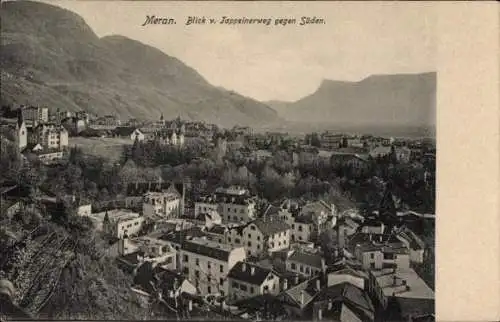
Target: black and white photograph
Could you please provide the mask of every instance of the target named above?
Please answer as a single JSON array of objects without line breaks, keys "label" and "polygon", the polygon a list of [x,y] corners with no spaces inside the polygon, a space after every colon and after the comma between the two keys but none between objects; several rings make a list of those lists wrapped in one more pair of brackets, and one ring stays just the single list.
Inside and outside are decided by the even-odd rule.
[{"label": "black and white photograph", "polygon": [[437,47],[435,6],[408,2],[263,2],[89,1],[1,1],[0,220],[0,318],[7,320],[184,320],[393,322],[435,321],[436,120]]}]

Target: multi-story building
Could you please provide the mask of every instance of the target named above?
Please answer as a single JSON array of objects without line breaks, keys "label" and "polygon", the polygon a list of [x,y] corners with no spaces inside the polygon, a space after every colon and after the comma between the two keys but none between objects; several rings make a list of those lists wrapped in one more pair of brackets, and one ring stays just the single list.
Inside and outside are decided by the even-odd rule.
[{"label": "multi-story building", "polygon": [[[374,270],[369,271],[368,289],[372,296],[376,298],[386,312],[385,320],[396,321],[406,321],[411,320],[411,317],[434,314],[435,310],[435,296],[433,291],[419,276],[413,269],[409,268],[398,269],[390,268]],[[387,310],[390,307],[398,307],[398,310],[391,309]]]},{"label": "multi-story building", "polygon": [[372,269],[378,270],[389,267],[395,267],[405,269],[410,267],[410,258],[408,249],[403,244],[399,245],[378,245],[371,242],[366,242],[355,246],[354,253],[355,257],[362,263],[362,267],[367,270]]},{"label": "multi-story building", "polygon": [[49,122],[49,109],[46,107],[39,107],[32,106],[28,107],[21,108],[23,109],[23,113],[24,119],[31,122],[34,126],[35,127],[36,125]]},{"label": "multi-story building", "polygon": [[272,269],[268,268],[265,268],[255,264],[242,261],[244,262],[238,262],[229,272],[228,277],[229,291],[228,295],[230,300],[240,300],[266,294],[277,295],[280,291],[280,280],[278,275],[274,273]]},{"label": "multi-story building", "polygon": [[124,238],[119,241],[118,246],[118,255],[125,256],[132,254],[137,254],[139,262],[150,262],[155,265],[159,265],[164,268],[174,270],[177,268],[176,259],[176,250],[166,241],[146,236],[143,236],[135,238]]},{"label": "multi-story building", "polygon": [[244,247],[235,247],[225,244],[219,243],[202,238],[194,238],[184,242],[180,250],[181,258],[180,264],[182,272],[188,276],[188,279],[194,283],[201,294],[220,294],[224,295],[228,294],[228,288],[227,275],[236,263],[246,259],[246,253]]},{"label": "multi-story building", "polygon": [[157,216],[165,218],[175,218],[180,215],[181,205],[181,195],[172,184],[166,191],[158,192],[152,191],[148,192],[144,195],[143,208],[143,212],[144,216],[149,217]]},{"label": "multi-story building", "polygon": [[96,229],[104,232],[116,238],[120,239],[127,236],[129,237],[138,233],[142,229],[145,220],[144,216],[141,216],[137,213],[122,209],[115,209],[98,213],[92,213],[89,217],[95,224]]},{"label": "multi-story building", "polygon": [[237,186],[226,188],[218,188],[214,194],[210,196],[206,196],[201,198],[195,202],[195,217],[201,214],[211,211],[217,211],[221,216],[224,223],[245,223],[253,220],[256,215],[256,205],[255,198],[251,197],[248,190]]},{"label": "multi-story building", "polygon": [[52,123],[44,123],[40,124],[34,128],[29,140],[31,144],[40,144],[44,149],[55,150],[61,150],[68,146],[69,142],[68,136],[68,132],[63,126]]},{"label": "multi-story building", "polygon": [[245,247],[248,256],[258,256],[262,254],[266,255],[289,248],[290,244],[290,226],[285,222],[278,218],[268,217],[263,217],[243,225],[230,228],[226,234],[226,243],[236,246],[241,246]]},{"label": "multi-story building", "polygon": [[342,145],[342,136],[343,135],[330,132],[325,132],[320,135],[320,143],[322,148],[329,150],[337,149],[341,147]]},{"label": "multi-story building", "polygon": [[311,277],[315,276],[321,272],[326,272],[326,264],[324,258],[320,254],[316,252],[303,249],[295,249],[297,250],[292,250],[286,261],[286,270],[289,272],[302,275],[302,276]]}]

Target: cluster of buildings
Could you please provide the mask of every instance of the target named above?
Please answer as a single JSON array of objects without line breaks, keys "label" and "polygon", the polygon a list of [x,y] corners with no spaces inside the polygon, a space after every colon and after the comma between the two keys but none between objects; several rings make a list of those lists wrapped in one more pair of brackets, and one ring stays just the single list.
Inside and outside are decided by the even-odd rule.
[{"label": "cluster of buildings", "polygon": [[[130,186],[123,207],[135,207],[136,211],[121,209],[108,209],[93,213],[87,208],[81,208],[81,215],[89,216],[96,223],[96,227],[116,240],[116,260],[123,269],[135,277],[131,291],[146,299],[161,299],[172,311],[189,313],[201,304],[235,319],[300,319],[354,321],[375,321],[380,314],[386,319],[419,321],[433,318],[434,306],[434,293],[414,270],[413,265],[423,264],[426,256],[426,244],[409,227],[384,220],[388,207],[381,205],[380,216],[362,217],[354,210],[340,212],[335,205],[319,201],[299,201],[287,199],[276,205],[269,205],[263,209],[257,209],[256,197],[240,186],[220,188],[194,201],[194,209],[184,209],[185,195],[178,186],[163,182],[153,183],[137,183]],[[333,236],[328,249],[322,242],[320,237],[325,232]]]},{"label": "cluster of buildings", "polygon": [[10,133],[19,152],[25,157],[33,156],[40,160],[43,164],[51,164],[55,162],[59,162],[65,156],[69,142],[69,134],[65,127],[54,122],[49,121],[49,117],[48,108],[36,107],[21,107],[16,112],[17,116],[14,124],[7,124],[6,127]]}]

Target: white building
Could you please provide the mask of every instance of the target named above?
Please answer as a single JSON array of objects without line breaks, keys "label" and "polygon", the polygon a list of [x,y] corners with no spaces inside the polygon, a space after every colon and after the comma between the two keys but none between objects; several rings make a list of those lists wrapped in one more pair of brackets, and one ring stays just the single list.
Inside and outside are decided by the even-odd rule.
[{"label": "white building", "polygon": [[76,211],[77,215],[82,216],[90,216],[92,212],[92,207],[90,203],[89,204],[85,204],[77,205],[76,207]]},{"label": "white building", "polygon": [[92,213],[89,217],[95,224],[97,230],[103,231],[112,236],[120,239],[126,236],[130,237],[138,233],[142,228],[145,220],[144,216],[141,216],[137,213],[122,209],[116,209],[97,213]]},{"label": "white building", "polygon": [[166,218],[178,217],[180,215],[181,205],[181,195],[172,184],[166,191],[158,192],[148,192],[144,195],[143,208],[143,212],[144,216],[148,217],[157,216],[161,217]]},{"label": "white building", "polygon": [[375,245],[372,243],[363,243],[355,246],[354,253],[355,257],[362,263],[362,267],[367,270],[372,269],[378,270],[390,267],[399,267],[397,268],[405,269],[410,267],[410,256],[407,248],[402,245],[399,247],[392,247],[388,245]]},{"label": "white building", "polygon": [[232,267],[238,262],[247,259],[244,247],[235,247],[225,244],[215,242],[202,238],[194,238],[184,242],[180,250],[181,256],[181,261],[180,263],[182,272],[188,276],[188,279],[194,283],[202,295],[213,294],[228,294],[228,288],[227,275]]},{"label": "white building", "polygon": [[268,254],[286,249],[288,249],[290,245],[290,226],[285,222],[280,220],[279,218],[268,217],[266,218],[260,218],[241,226],[231,227],[226,234],[226,242],[231,245],[245,247],[248,256],[257,256],[263,254]]},{"label": "white building", "polygon": [[326,270],[326,266],[325,261],[319,253],[311,251],[307,251],[304,249],[297,249],[291,251],[286,261],[286,269],[287,271],[307,277],[313,277]]},{"label": "white building", "polygon": [[177,268],[176,257],[176,250],[172,247],[168,241],[166,241],[146,236],[140,236],[142,237],[130,238],[123,238],[118,244],[118,253],[123,256],[135,253],[137,253],[139,263],[140,262],[152,262],[155,266],[158,265],[166,269],[174,270]]},{"label": "white building", "polygon": [[68,136],[68,132],[63,126],[52,123],[44,123],[40,124],[34,128],[29,141],[33,144],[40,144],[44,149],[48,149],[61,150],[69,145],[69,141]]},{"label": "white building", "polygon": [[203,197],[195,203],[195,216],[212,211],[217,211],[221,216],[224,223],[245,223],[254,219],[256,215],[256,204],[254,198],[251,197],[248,190],[240,187],[230,187],[228,188],[218,188],[214,195]]},{"label": "white building", "polygon": [[412,268],[405,269],[389,269],[373,270],[369,271],[368,289],[371,294],[378,299],[384,309],[386,310],[390,302],[396,302],[401,309],[400,316],[398,320],[403,321],[407,321],[411,316],[415,316],[429,314],[434,314],[434,305],[435,297],[434,292],[418,275]]},{"label": "white building", "polygon": [[239,300],[253,297],[265,294],[277,295],[280,291],[280,278],[271,269],[262,267],[252,263],[246,262],[238,262],[230,271],[228,275],[229,289],[228,297],[232,300]]}]

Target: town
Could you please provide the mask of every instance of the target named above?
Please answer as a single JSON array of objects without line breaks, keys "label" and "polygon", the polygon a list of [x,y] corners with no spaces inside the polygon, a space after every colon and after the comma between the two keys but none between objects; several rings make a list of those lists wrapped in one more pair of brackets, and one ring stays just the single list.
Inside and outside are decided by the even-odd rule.
[{"label": "town", "polygon": [[[18,315],[31,317],[89,319],[94,312],[98,318],[168,318],[221,320],[434,321],[435,141],[428,138],[379,137],[368,133],[340,133],[333,129],[327,132],[295,134],[271,132],[261,133],[247,126],[228,128],[159,113],[157,120],[121,119],[117,116],[55,110],[40,106],[4,106],[1,111],[0,236],[1,240],[0,285],[2,294],[7,294]],[[111,158],[111,147],[96,153],[93,145],[103,142],[119,142],[118,158]]]}]

